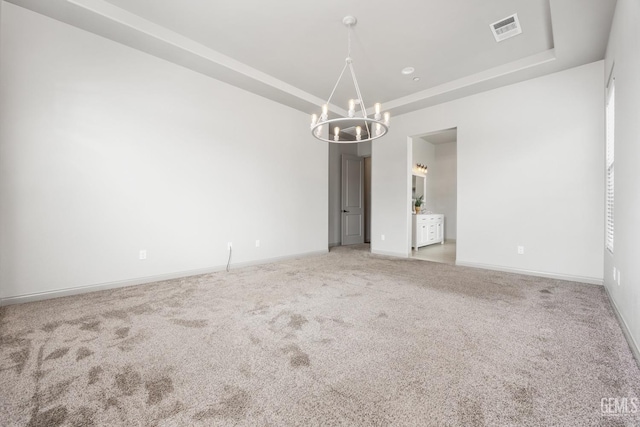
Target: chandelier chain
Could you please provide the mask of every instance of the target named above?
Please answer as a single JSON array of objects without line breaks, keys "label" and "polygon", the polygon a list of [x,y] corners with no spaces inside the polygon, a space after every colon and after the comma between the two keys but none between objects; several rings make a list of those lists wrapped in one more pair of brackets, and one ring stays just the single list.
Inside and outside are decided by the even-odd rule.
[{"label": "chandelier chain", "polygon": [[351,37],[352,25],[349,25],[348,28],[348,50],[347,57],[350,58],[351,56]]}]

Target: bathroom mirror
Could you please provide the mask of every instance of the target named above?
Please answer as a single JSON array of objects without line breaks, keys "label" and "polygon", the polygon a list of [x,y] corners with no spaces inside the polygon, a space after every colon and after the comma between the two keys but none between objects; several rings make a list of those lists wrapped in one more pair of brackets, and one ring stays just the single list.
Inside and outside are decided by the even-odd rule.
[{"label": "bathroom mirror", "polygon": [[426,177],[421,175],[415,175],[415,173],[412,177],[412,198],[415,199],[421,196],[425,197],[426,193]]}]

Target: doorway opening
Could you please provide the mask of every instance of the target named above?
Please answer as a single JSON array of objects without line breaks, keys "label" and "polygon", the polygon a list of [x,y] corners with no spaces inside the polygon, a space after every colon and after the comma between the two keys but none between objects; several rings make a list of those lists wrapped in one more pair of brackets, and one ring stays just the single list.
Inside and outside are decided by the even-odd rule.
[{"label": "doorway opening", "polygon": [[357,245],[365,245],[368,251],[371,235],[371,175],[372,169],[371,142],[354,144],[330,144],[329,151],[329,249],[336,246]]},{"label": "doorway opening", "polygon": [[412,137],[412,197],[411,202],[412,216],[410,257],[418,259],[444,263],[455,264],[456,258],[457,226],[457,128],[450,128]]}]

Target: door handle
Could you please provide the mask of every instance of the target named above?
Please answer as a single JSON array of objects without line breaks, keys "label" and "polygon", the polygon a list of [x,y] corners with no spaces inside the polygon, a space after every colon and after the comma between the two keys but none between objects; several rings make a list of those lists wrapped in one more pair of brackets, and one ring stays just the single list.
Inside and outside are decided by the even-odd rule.
[{"label": "door handle", "polygon": [[349,213],[349,211],[347,210],[342,210],[343,213]]}]

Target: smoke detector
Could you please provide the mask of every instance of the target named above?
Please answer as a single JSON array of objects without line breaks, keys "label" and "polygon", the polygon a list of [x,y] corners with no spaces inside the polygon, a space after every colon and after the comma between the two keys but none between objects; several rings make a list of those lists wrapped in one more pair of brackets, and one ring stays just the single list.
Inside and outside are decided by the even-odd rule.
[{"label": "smoke detector", "polygon": [[516,13],[491,24],[490,25],[491,30],[497,42],[499,42],[507,39],[522,33],[522,30]]}]

